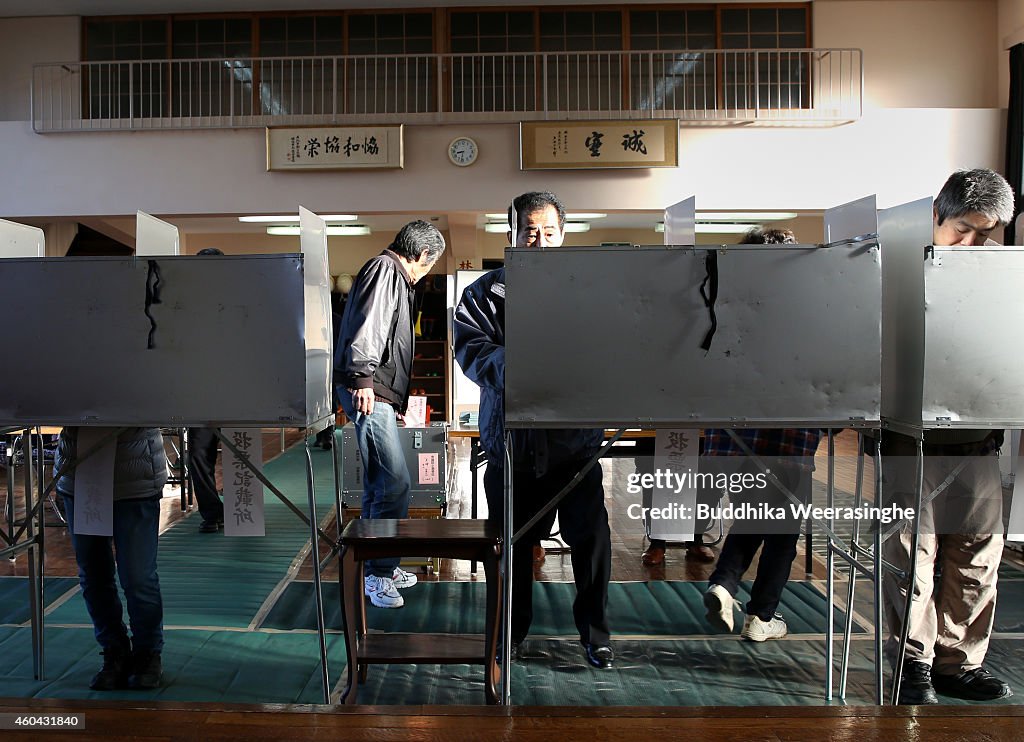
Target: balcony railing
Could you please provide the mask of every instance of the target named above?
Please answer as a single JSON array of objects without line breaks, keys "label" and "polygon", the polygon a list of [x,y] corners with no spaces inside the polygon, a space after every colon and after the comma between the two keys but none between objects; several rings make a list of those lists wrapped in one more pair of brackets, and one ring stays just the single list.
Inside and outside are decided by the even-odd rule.
[{"label": "balcony railing", "polygon": [[863,70],[861,51],[855,49],[737,50],[252,58],[52,63],[34,65],[32,96],[33,129],[38,132],[246,127],[308,124],[495,122],[605,118],[677,118],[686,123],[842,123],[858,119],[862,112]]}]

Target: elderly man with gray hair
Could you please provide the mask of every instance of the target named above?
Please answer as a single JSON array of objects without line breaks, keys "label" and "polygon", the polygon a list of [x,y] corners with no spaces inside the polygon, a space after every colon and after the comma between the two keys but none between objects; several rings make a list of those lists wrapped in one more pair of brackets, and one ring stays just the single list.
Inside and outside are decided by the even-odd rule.
[{"label": "elderly man with gray hair", "polygon": [[[1009,686],[983,668],[994,623],[997,575],[1003,549],[1001,477],[995,453],[1002,443],[1003,431],[988,429],[926,430],[924,440],[924,494],[942,489],[942,498],[922,508],[908,641],[899,697],[899,704],[938,704],[937,694],[973,700],[993,700],[1013,695]],[[937,246],[973,246],[996,245],[988,236],[1013,220],[1013,192],[1004,178],[989,169],[959,170],[950,176],[934,202],[933,243]],[[916,484],[916,442],[907,436],[886,431],[881,440],[883,487],[887,500],[912,505]],[[883,584],[890,635],[885,651],[895,661],[906,603],[907,581],[887,572]],[[902,570],[910,569],[911,530],[907,526],[884,542],[883,557]]]}]

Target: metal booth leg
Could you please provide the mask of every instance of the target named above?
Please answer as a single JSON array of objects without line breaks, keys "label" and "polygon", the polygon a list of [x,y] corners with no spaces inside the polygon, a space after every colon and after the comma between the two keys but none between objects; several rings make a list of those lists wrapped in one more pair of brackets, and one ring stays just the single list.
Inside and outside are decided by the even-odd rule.
[{"label": "metal booth leg", "polygon": [[[853,620],[853,608],[858,570],[851,562],[850,566],[843,636],[843,650],[841,660],[839,686],[839,699],[845,701],[846,694]],[[862,507],[863,495],[864,456],[860,433],[858,435],[858,448],[854,508]],[[854,557],[859,556],[857,547],[860,535],[860,520],[854,519],[850,545],[850,552]]]},{"label": "metal booth leg", "polygon": [[[923,437],[916,440],[916,473],[915,506],[911,536],[910,555],[907,579],[907,588],[897,658],[893,673],[893,681],[891,699],[893,706],[898,704],[899,693],[907,643],[911,626],[911,612],[916,584],[917,559],[920,531],[920,512],[923,495],[924,466]],[[899,538],[898,533],[893,536]]]},{"label": "metal booth leg", "polygon": [[324,610],[321,583],[321,569],[319,557],[319,531],[317,523],[313,466],[308,437],[304,433],[303,442],[306,459],[307,489],[311,531],[311,553],[314,570],[313,575],[318,634],[321,662],[321,672],[325,705],[331,703],[331,689],[329,677]]}]

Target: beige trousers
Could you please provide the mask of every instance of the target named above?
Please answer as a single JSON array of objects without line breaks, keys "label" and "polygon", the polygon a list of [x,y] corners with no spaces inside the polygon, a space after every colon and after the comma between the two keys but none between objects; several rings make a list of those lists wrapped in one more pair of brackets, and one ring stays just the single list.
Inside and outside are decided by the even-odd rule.
[{"label": "beige trousers", "polygon": [[[906,660],[920,660],[933,666],[938,673],[953,674],[978,667],[984,662],[993,626],[997,591],[997,575],[1003,547],[1000,477],[996,455],[965,457],[933,454],[940,447],[925,448],[924,491],[926,498],[960,463],[964,466],[947,490],[948,499],[941,496],[922,511]],[[907,456],[890,456],[887,463],[885,454],[888,447],[883,447],[883,498],[886,503],[911,504],[915,472],[914,458]],[[890,633],[886,646],[886,656],[895,664],[907,592],[907,582],[887,570],[883,579],[884,606]],[[902,570],[909,571],[911,536],[909,525],[883,542],[883,558]],[[973,533],[947,533],[951,512],[959,522],[971,524]],[[897,446],[896,453],[908,453]]]}]

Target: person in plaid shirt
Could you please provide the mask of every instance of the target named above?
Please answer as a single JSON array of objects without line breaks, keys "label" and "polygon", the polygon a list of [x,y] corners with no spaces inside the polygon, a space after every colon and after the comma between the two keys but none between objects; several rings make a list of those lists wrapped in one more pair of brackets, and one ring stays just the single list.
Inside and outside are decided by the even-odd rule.
[{"label": "person in plaid shirt", "polygon": [[[770,524],[735,521],[725,541],[704,597],[707,619],[717,630],[733,632],[736,597],[741,579],[760,548],[761,553],[756,576],[747,602],[741,637],[757,642],[784,637],[787,633],[786,622],[776,611],[797,550],[799,523],[791,518]],[[812,483],[813,459],[822,434],[821,429],[741,429],[734,431],[749,450],[760,458],[784,487],[803,501],[809,500]],[[707,429],[705,433],[701,454],[703,468],[739,473],[758,474],[762,469],[750,458],[728,460],[724,457],[749,457],[748,452],[734,440],[725,429]],[[742,493],[732,495],[733,502],[767,503],[788,508],[786,496],[769,480],[767,488],[750,487]],[[787,230],[752,229],[739,244],[793,244],[797,242],[792,232]]]}]

